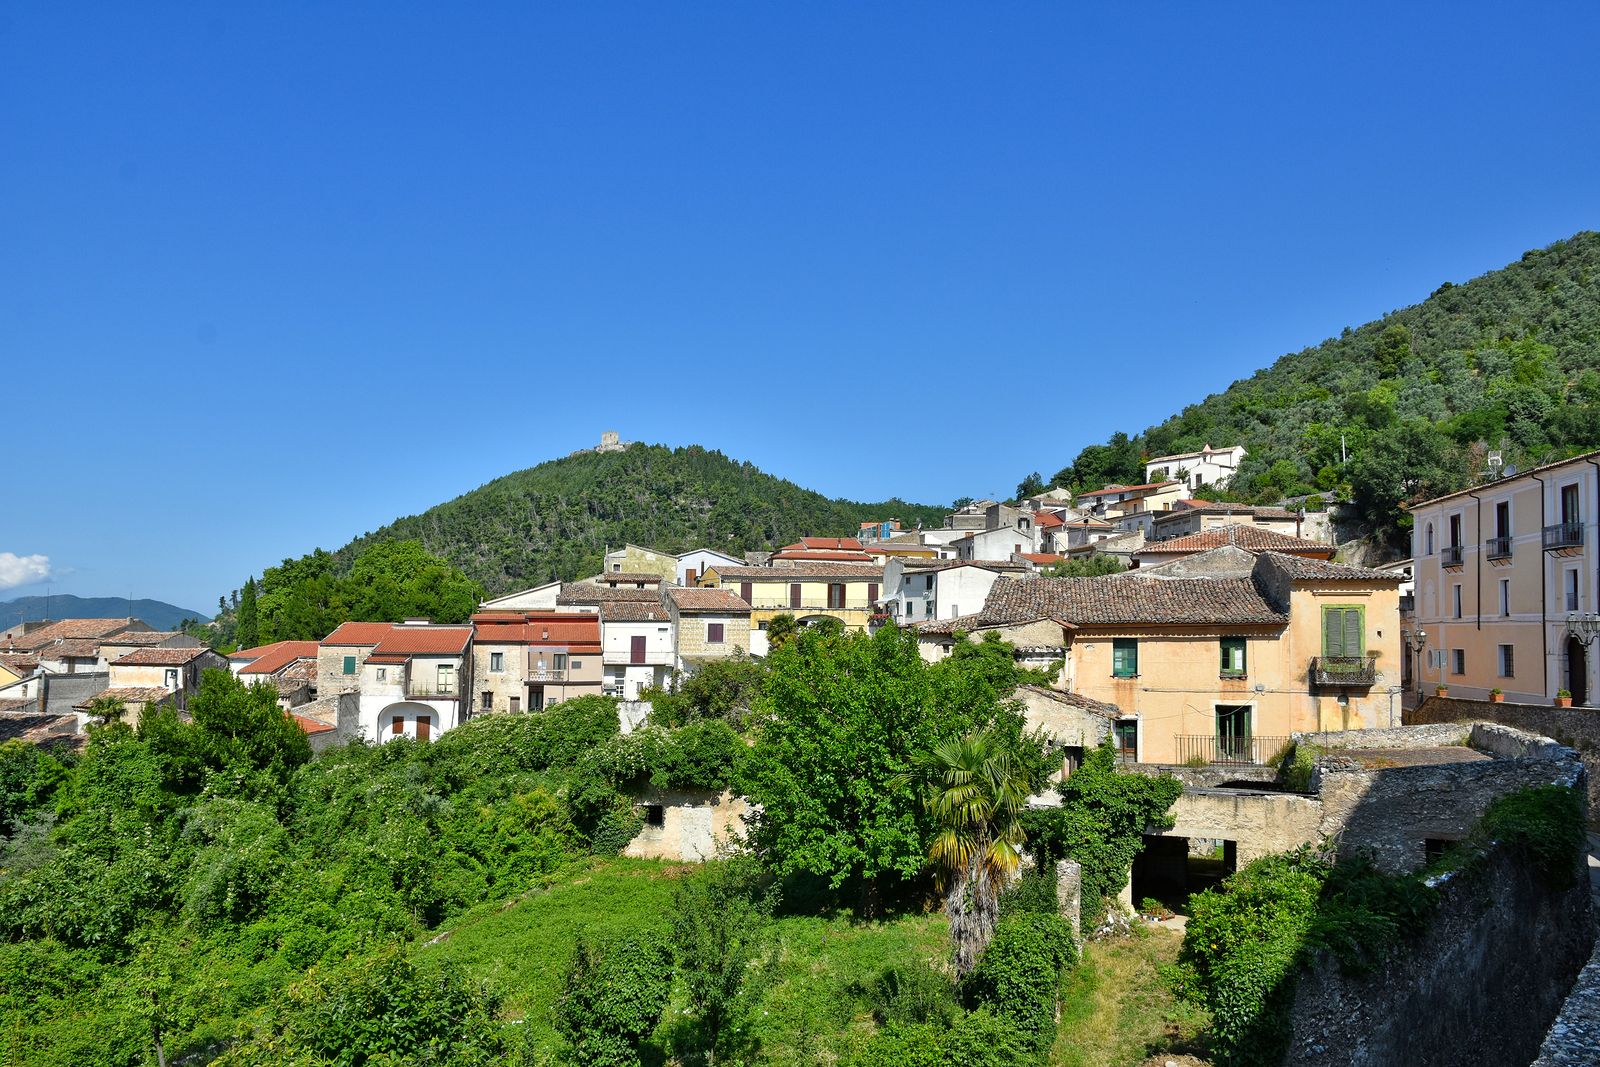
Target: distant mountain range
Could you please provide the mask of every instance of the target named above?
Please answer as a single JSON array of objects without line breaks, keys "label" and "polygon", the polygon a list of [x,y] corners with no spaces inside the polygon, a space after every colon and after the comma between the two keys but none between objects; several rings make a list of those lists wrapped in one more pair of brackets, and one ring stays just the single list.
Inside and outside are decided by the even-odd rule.
[{"label": "distant mountain range", "polygon": [[31,596],[0,602],[0,630],[21,622],[70,618],[137,618],[160,630],[176,629],[181,621],[188,618],[209,622],[210,617],[199,612],[152,599],[129,600],[121,597],[80,597],[68,594],[58,594],[47,597]]}]

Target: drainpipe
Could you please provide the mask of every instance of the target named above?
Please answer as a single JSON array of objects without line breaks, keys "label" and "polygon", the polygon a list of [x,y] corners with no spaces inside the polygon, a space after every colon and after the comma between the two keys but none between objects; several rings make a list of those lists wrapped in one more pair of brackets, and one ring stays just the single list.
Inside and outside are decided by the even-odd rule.
[{"label": "drainpipe", "polygon": [[1546,672],[1546,696],[1550,696],[1549,677],[1549,626],[1547,602],[1547,568],[1543,542],[1546,514],[1545,492],[1547,485],[1542,477],[1530,470],[1529,475],[1541,484],[1539,529],[1540,533],[1539,556],[1541,560],[1541,623],[1542,667]]},{"label": "drainpipe", "polygon": [[1481,581],[1483,554],[1482,525],[1482,502],[1473,489],[1468,491],[1467,495],[1475,501],[1476,555],[1475,563],[1476,605],[1476,627],[1481,633],[1482,625],[1482,585]]}]

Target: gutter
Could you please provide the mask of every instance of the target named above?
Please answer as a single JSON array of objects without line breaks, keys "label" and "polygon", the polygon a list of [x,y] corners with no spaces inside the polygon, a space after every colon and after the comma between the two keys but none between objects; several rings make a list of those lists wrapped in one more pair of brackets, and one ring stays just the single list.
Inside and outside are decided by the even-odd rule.
[{"label": "gutter", "polygon": [[1482,500],[1476,494],[1476,490],[1468,490],[1467,494],[1475,503],[1475,526],[1477,538],[1476,544],[1475,577],[1476,591],[1475,596],[1476,612],[1476,630],[1482,631],[1482,565],[1484,552],[1483,547],[1481,513]]},{"label": "gutter", "polygon": [[1541,484],[1539,529],[1540,535],[1539,553],[1541,561],[1541,630],[1542,666],[1546,674],[1546,695],[1552,692],[1549,682],[1549,624],[1547,602],[1548,568],[1543,542],[1546,514],[1546,490],[1548,486],[1543,477],[1533,471],[1528,471],[1529,475]]}]

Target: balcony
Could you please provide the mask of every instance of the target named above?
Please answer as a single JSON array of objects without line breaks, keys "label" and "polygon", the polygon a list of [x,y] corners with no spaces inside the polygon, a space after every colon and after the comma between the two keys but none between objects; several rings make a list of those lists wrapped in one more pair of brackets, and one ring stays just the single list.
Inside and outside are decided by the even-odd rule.
[{"label": "balcony", "polygon": [[1311,662],[1311,674],[1314,685],[1331,687],[1369,687],[1375,684],[1377,672],[1374,660],[1368,657],[1314,657]]},{"label": "balcony", "polygon": [[1511,558],[1513,553],[1512,538],[1508,536],[1488,538],[1485,543],[1486,556],[1491,560],[1502,560]]},{"label": "balcony", "polygon": [[1447,568],[1454,567],[1459,567],[1463,566],[1464,547],[1459,545],[1444,546],[1441,551],[1442,566]]},{"label": "balcony", "polygon": [[443,700],[454,701],[459,699],[459,695],[456,691],[454,686],[441,686],[434,684],[408,684],[405,688],[405,697],[409,700]]},{"label": "balcony", "polygon": [[1544,527],[1543,532],[1543,547],[1547,550],[1554,550],[1583,547],[1583,526],[1581,522],[1564,522]]},{"label": "balcony", "polygon": [[566,669],[529,669],[526,681],[538,683],[560,683],[566,680],[567,673]]},{"label": "balcony", "polygon": [[1175,735],[1177,762],[1183,764],[1262,765],[1268,763],[1288,745],[1290,738],[1286,736],[1263,736],[1229,737]]}]

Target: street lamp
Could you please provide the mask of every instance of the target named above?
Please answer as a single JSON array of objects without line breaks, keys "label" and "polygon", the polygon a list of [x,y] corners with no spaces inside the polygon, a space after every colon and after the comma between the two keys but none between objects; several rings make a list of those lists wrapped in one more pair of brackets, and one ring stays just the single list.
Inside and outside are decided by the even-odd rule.
[{"label": "street lamp", "polygon": [[1421,653],[1425,646],[1427,635],[1425,630],[1419,629],[1413,632],[1402,633],[1403,640],[1416,656],[1415,678],[1419,705],[1423,698],[1423,676],[1421,658]]}]

